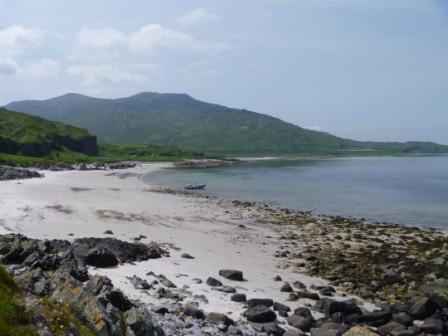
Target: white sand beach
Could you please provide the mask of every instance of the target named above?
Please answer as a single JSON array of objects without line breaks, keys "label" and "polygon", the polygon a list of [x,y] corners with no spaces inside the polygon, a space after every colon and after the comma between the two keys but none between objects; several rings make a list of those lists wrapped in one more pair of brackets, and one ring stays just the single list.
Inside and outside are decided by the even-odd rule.
[{"label": "white sand beach", "polygon": [[[226,313],[237,320],[243,310],[243,305],[230,301],[230,295],[213,290],[204,282],[208,276],[212,276],[246,294],[248,298],[269,298],[286,304],[289,294],[280,292],[281,282],[272,280],[275,275],[280,275],[284,281],[301,281],[308,286],[327,284],[324,280],[299,274],[273,256],[282,242],[269,224],[258,222],[256,210],[243,210],[224,205],[217,200],[155,192],[139,177],[149,172],[169,166],[169,164],[144,164],[132,169],[117,171],[92,171],[44,172],[45,178],[0,182],[0,234],[20,233],[33,238],[50,239],[72,239],[82,237],[112,237],[103,232],[112,229],[115,238],[131,241],[133,237],[141,235],[147,236],[142,242],[158,241],[170,252],[170,257],[133,264],[126,264],[112,269],[91,269],[91,274],[103,274],[111,278],[114,284],[131,297],[146,303],[161,304],[155,298],[144,291],[134,289],[127,277],[135,275],[144,279],[153,280],[145,274],[151,271],[157,274],[163,274],[179,287],[185,286],[193,295],[205,295],[209,303],[200,303],[203,310]],[[243,271],[246,281],[237,283],[218,276],[219,269],[235,269]],[[181,253],[188,253],[196,259],[181,258]],[[202,278],[203,284],[194,283],[193,278]],[[292,309],[300,304],[293,302]],[[307,301],[301,300],[300,306]]]}]

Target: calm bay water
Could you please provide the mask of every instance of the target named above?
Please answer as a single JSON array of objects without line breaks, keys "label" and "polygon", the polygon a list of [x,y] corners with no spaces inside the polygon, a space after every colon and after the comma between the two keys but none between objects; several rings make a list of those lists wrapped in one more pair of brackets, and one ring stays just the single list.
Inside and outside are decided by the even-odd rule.
[{"label": "calm bay water", "polygon": [[373,158],[352,158],[317,160],[298,160],[256,161],[236,166],[201,170],[167,169],[149,174],[146,178],[149,183],[181,190],[186,183],[207,183],[207,194],[230,199],[261,201],[287,208],[312,211],[317,214],[339,215],[366,218],[394,223],[448,229],[448,157],[377,157]]}]

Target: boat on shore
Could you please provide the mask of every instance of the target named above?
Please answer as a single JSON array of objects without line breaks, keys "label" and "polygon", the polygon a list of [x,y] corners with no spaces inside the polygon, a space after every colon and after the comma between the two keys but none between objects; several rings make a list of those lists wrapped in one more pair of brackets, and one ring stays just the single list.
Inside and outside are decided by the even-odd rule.
[{"label": "boat on shore", "polygon": [[194,183],[196,184],[186,184],[184,187],[184,189],[189,190],[204,190],[206,186],[205,184],[198,184]]}]

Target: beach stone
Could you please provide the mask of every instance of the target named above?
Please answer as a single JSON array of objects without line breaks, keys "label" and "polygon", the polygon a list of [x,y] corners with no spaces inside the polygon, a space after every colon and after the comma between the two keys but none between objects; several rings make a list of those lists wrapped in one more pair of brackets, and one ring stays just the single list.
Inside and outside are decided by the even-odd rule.
[{"label": "beach stone", "polygon": [[95,250],[88,254],[85,259],[86,264],[97,267],[102,268],[113,267],[117,265],[118,265],[118,260],[116,256],[111,251],[106,248],[100,248],[102,249]]},{"label": "beach stone", "polygon": [[215,286],[211,288],[213,289],[212,290],[220,291],[226,293],[236,293],[236,289],[234,287],[228,286]]},{"label": "beach stone", "polygon": [[138,277],[134,275],[133,277],[128,277],[129,280],[135,289],[142,290],[148,290],[152,288],[151,284],[150,284],[145,280]]},{"label": "beach stone", "polygon": [[158,314],[164,315],[169,312],[169,309],[167,307],[163,306],[154,306],[150,309],[154,312]]},{"label": "beach stone", "polygon": [[380,333],[381,334],[387,335],[391,334],[395,334],[402,331],[406,330],[406,326],[404,326],[404,325],[394,321],[391,321],[379,327],[378,330]]},{"label": "beach stone", "polygon": [[260,333],[257,335],[265,335],[284,336],[285,334],[285,330],[279,326],[279,324],[275,321],[271,322],[263,323],[250,323],[254,330]]},{"label": "beach stone", "polygon": [[183,253],[181,256],[182,258],[189,259],[195,259],[194,257],[187,253]]},{"label": "beach stone", "polygon": [[320,329],[316,328],[311,328],[310,331],[310,335],[313,336],[340,336],[343,335],[336,330],[330,330],[324,331]]},{"label": "beach stone", "polygon": [[428,318],[424,320],[424,322],[421,327],[422,331],[423,331],[430,334],[440,334],[444,332],[445,328],[444,322],[440,319],[434,318]]},{"label": "beach stone", "polygon": [[323,333],[329,333],[333,331],[336,331],[337,336],[341,335],[346,332],[349,328],[347,325],[343,324],[336,323],[332,322],[323,322],[319,328],[319,331]]},{"label": "beach stone", "polygon": [[312,314],[310,310],[311,309],[309,309],[305,307],[299,307],[294,310],[294,315],[301,316],[308,319],[312,320],[313,318]]},{"label": "beach stone", "polygon": [[112,230],[107,230],[102,233],[104,234],[113,235],[114,234]]},{"label": "beach stone", "polygon": [[234,270],[220,270],[219,273],[219,275],[227,279],[235,281],[244,281],[243,277],[243,273],[242,271]]},{"label": "beach stone", "polygon": [[246,302],[246,294],[242,293],[236,293],[231,296],[231,301],[238,302]]},{"label": "beach stone", "polygon": [[190,316],[195,318],[198,319],[204,319],[205,317],[205,316],[204,312],[192,304],[186,304],[184,307],[183,312],[186,316]]},{"label": "beach stone", "polygon": [[376,326],[380,326],[390,321],[392,317],[392,315],[390,311],[376,311],[372,312],[369,312],[365,313],[358,318],[358,322],[361,323],[368,323],[371,325]]},{"label": "beach stone", "polygon": [[353,327],[343,334],[343,336],[379,336],[378,334],[372,331],[371,331],[365,327],[361,326],[357,326]]},{"label": "beach stone", "polygon": [[251,322],[261,323],[270,322],[274,321],[276,318],[276,313],[271,310],[267,307],[262,305],[257,305],[259,306],[252,307],[248,309],[244,312],[244,316]]},{"label": "beach stone", "polygon": [[278,275],[277,275],[272,279],[275,281],[282,281],[282,278]]},{"label": "beach stone", "polygon": [[291,310],[292,309],[288,306],[281,303],[276,302],[275,301],[273,305],[273,309],[274,311],[285,312],[290,312]]},{"label": "beach stone", "polygon": [[309,331],[313,324],[313,321],[304,317],[297,315],[293,314],[287,318],[287,323],[292,326],[302,331],[307,332]]},{"label": "beach stone", "polygon": [[293,292],[293,289],[291,285],[287,282],[286,282],[281,286],[280,291],[282,292],[286,292],[288,293]]},{"label": "beach stone", "polygon": [[218,280],[212,277],[208,277],[206,281],[206,284],[213,287],[217,286],[221,286],[224,284]]},{"label": "beach stone", "polygon": [[273,300],[271,299],[264,299],[255,298],[247,300],[247,305],[248,307],[263,306],[268,307],[268,308],[273,306]]},{"label": "beach stone", "polygon": [[219,325],[221,324],[227,326],[235,324],[235,322],[226,315],[224,314],[212,312],[211,312],[209,313],[208,313],[205,321],[208,323],[215,325]]},{"label": "beach stone", "polygon": [[413,319],[412,318],[408,313],[404,312],[400,312],[392,315],[394,316],[392,317],[393,321],[394,321],[407,326],[411,324]]},{"label": "beach stone", "polygon": [[422,297],[414,300],[411,304],[409,308],[408,313],[416,318],[420,319],[424,319],[428,317],[436,311],[437,307],[436,305],[430,298],[426,297]]},{"label": "beach stone", "polygon": [[307,286],[302,283],[303,282],[298,281],[294,281],[292,285],[294,288],[299,289],[305,289],[306,287]]},{"label": "beach stone", "polygon": [[305,291],[300,291],[295,293],[294,293],[297,297],[299,299],[309,299],[315,301],[316,301],[320,300],[320,296],[316,293]]}]

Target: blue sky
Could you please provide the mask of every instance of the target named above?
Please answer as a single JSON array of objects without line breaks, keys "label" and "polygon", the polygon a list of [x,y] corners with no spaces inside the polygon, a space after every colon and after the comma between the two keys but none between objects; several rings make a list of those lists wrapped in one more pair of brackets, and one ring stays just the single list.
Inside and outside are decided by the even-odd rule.
[{"label": "blue sky", "polygon": [[267,113],[301,126],[327,131],[340,136],[364,140],[429,140],[448,144],[448,0],[243,0],[209,1],[165,0],[76,0],[0,0],[0,103],[5,104],[13,100],[50,98],[68,92],[75,92],[102,97],[123,97],[143,91],[183,92],[205,101]]}]

